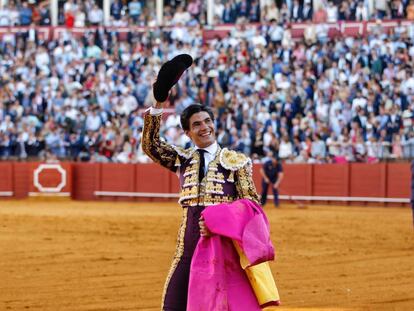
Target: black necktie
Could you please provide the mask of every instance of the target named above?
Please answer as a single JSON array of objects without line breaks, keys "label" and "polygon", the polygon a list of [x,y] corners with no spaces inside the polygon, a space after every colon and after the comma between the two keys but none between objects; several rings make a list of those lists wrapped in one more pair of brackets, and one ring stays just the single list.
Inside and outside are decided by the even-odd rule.
[{"label": "black necktie", "polygon": [[206,151],[207,150],[200,149],[196,150],[198,151],[200,157],[199,174],[199,183],[204,177],[205,173],[205,161],[204,154]]}]

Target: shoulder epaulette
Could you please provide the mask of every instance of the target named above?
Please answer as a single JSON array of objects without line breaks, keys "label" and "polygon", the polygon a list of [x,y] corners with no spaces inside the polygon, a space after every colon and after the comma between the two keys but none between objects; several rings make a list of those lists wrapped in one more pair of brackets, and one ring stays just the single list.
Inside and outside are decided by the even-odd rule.
[{"label": "shoulder epaulette", "polygon": [[232,171],[236,171],[240,169],[246,165],[248,163],[250,163],[250,158],[245,155],[241,153],[231,150],[226,149],[228,148],[223,148],[220,155],[220,163],[224,168]]}]

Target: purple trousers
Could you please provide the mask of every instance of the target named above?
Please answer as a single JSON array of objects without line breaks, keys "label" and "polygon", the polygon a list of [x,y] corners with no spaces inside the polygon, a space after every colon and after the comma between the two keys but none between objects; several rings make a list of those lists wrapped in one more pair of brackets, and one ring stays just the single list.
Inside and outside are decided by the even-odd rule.
[{"label": "purple trousers", "polygon": [[191,261],[196,246],[200,237],[199,220],[201,213],[204,208],[203,206],[188,207],[188,208],[184,239],[184,249],[183,254],[179,261],[177,266],[169,281],[164,299],[163,308],[164,311],[186,311],[190,269]]}]

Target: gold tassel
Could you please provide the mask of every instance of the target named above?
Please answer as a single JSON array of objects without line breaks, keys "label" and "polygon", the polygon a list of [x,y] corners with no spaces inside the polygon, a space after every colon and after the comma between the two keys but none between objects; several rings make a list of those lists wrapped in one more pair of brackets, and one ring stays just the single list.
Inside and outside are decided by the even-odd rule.
[{"label": "gold tassel", "polygon": [[175,163],[175,165],[176,167],[180,167],[181,165],[179,157],[177,156]]}]

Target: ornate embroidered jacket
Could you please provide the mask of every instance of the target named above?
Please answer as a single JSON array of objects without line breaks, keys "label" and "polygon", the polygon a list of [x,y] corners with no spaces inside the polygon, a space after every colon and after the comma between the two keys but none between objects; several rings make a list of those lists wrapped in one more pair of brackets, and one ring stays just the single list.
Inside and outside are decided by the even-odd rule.
[{"label": "ornate embroidered jacket", "polygon": [[179,176],[181,188],[181,192],[179,202],[182,206],[206,206],[220,203],[233,202],[234,200],[243,198],[258,202],[260,202],[252,179],[251,160],[243,154],[223,148],[218,148],[214,160],[209,163],[206,175],[200,183],[198,176],[200,160],[199,155],[195,148],[185,149],[170,145],[161,140],[159,135],[161,115],[153,115],[147,114],[145,117],[142,139],[142,147],[144,152],[155,162],[160,164],[173,172],[179,171]]}]

